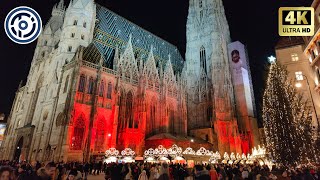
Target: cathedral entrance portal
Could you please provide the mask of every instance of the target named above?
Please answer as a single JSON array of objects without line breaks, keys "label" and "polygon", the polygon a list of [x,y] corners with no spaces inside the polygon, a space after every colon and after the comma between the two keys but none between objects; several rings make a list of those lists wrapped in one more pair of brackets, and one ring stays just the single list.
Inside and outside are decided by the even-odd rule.
[{"label": "cathedral entrance portal", "polygon": [[14,160],[19,160],[20,158],[21,153],[23,145],[23,138],[22,136],[19,140],[15,149],[14,158]]}]

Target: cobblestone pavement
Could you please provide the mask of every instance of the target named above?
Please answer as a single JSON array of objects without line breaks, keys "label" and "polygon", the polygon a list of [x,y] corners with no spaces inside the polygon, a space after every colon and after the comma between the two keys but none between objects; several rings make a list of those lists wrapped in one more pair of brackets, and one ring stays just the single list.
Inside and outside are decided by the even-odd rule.
[{"label": "cobblestone pavement", "polygon": [[99,175],[95,175],[94,177],[94,175],[90,175],[88,176],[88,180],[104,180],[104,173],[100,173]]}]

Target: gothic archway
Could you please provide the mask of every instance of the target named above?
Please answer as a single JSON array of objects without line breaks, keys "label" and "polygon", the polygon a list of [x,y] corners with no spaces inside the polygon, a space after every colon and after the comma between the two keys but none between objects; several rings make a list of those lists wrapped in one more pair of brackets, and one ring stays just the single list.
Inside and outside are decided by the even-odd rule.
[{"label": "gothic archway", "polygon": [[96,124],[97,129],[96,127],[95,147],[95,151],[104,151],[105,149],[106,130],[106,125],[105,118],[99,118]]},{"label": "gothic archway", "polygon": [[20,158],[21,153],[23,146],[23,137],[21,137],[18,142],[15,148],[14,159],[14,160],[18,161]]},{"label": "gothic archway", "polygon": [[170,133],[174,134],[172,135],[176,134],[175,125],[176,127],[175,122],[175,118],[174,109],[172,104],[170,104],[168,108],[169,125]]},{"label": "gothic archway", "polygon": [[84,138],[85,130],[85,122],[84,117],[85,116],[81,115],[80,116],[76,121],[74,125],[73,134],[71,141],[71,149],[74,150],[81,150],[82,148]]},{"label": "gothic archway", "polygon": [[125,112],[127,123],[128,121],[128,128],[133,128],[133,96],[131,91],[127,93],[126,100],[126,114]]}]

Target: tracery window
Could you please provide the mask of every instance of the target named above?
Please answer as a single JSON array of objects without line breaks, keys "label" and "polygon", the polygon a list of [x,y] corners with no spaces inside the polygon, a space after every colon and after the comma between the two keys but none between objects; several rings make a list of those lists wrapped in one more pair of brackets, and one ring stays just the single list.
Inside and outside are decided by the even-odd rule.
[{"label": "tracery window", "polygon": [[104,85],[104,81],[102,80],[100,85],[99,92],[99,96],[102,97],[103,97],[105,84]]},{"label": "tracery window", "polygon": [[154,97],[151,102],[150,109],[150,131],[153,133],[155,129],[155,116],[156,108],[155,103],[156,101]]},{"label": "tracery window", "polygon": [[66,93],[66,92],[68,88],[69,79],[69,75],[68,74],[65,80],[65,84],[63,92]]},{"label": "tracery window", "polygon": [[107,89],[108,87],[107,92],[107,98],[110,99],[112,98],[112,85],[110,81],[108,84],[108,85]]},{"label": "tracery window", "polygon": [[175,124],[174,120],[175,122],[174,113],[174,109],[172,105],[170,105],[168,110],[170,123],[170,130],[172,134],[173,134],[177,133],[175,131]]},{"label": "tracery window", "polygon": [[92,77],[90,77],[88,87],[88,94],[93,94],[94,85],[94,81]]},{"label": "tracery window", "polygon": [[203,45],[200,49],[200,68],[201,66],[204,70],[206,74],[207,73],[206,58],[206,54],[204,46]]},{"label": "tracery window", "polygon": [[125,116],[128,122],[128,126],[129,128],[133,128],[133,96],[131,92],[132,91],[128,92],[126,99],[126,111],[125,115],[127,116]]},{"label": "tracery window", "polygon": [[79,92],[84,92],[85,90],[85,83],[86,79],[84,75],[82,74],[80,77],[78,89]]},{"label": "tracery window", "polygon": [[97,125],[97,129],[95,145],[95,150],[98,151],[104,151],[104,145],[106,132],[105,125],[106,127],[105,123],[105,119],[102,118],[98,120]]},{"label": "tracery window", "polygon": [[210,105],[207,109],[207,121],[211,121],[213,112],[212,113],[213,110],[211,106]]},{"label": "tracery window", "polygon": [[71,145],[71,149],[74,150],[81,150],[84,138],[85,128],[85,122],[83,117],[82,115],[76,120],[73,132],[72,140]]}]

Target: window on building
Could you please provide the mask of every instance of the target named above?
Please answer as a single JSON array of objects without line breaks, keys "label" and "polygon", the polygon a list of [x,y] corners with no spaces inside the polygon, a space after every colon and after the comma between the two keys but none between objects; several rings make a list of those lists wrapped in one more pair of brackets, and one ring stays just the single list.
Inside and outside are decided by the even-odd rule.
[{"label": "window on building", "polygon": [[81,35],[81,39],[84,40],[85,36],[83,35]]},{"label": "window on building", "polygon": [[97,125],[96,137],[95,140],[96,138],[95,145],[95,150],[98,151],[103,151],[105,147],[103,146],[105,146],[104,142],[105,144],[106,134],[106,125],[105,121],[106,122],[104,118],[102,118],[98,120]]},{"label": "window on building", "polygon": [[72,50],[72,46],[68,46],[68,52],[71,52]]},{"label": "window on building", "polygon": [[201,0],[199,0],[199,8],[202,8],[203,6],[203,1]]},{"label": "window on building", "polygon": [[75,37],[75,33],[71,33],[71,38],[74,38]]},{"label": "window on building", "polygon": [[203,45],[200,49],[200,67],[204,69],[205,73],[207,73],[206,58],[206,54],[204,46]]},{"label": "window on building", "polygon": [[101,81],[100,87],[99,90],[99,96],[102,97],[103,97],[104,91],[104,85],[105,87],[104,81]]},{"label": "window on building", "polygon": [[151,102],[150,109],[150,132],[154,132],[156,131],[153,129],[157,128],[155,126],[156,124],[155,119],[156,111],[156,107],[155,105],[156,101],[154,97]]},{"label": "window on building", "polygon": [[320,70],[317,66],[316,71],[316,72],[318,83],[320,83]]},{"label": "window on building", "polygon": [[292,53],[291,56],[292,61],[298,61],[299,59],[298,54],[294,53]]},{"label": "window on building", "polygon": [[77,20],[74,20],[74,21],[73,25],[77,25]]},{"label": "window on building", "polygon": [[45,52],[43,51],[41,54],[42,58],[43,57],[45,56]]},{"label": "window on building", "polygon": [[84,75],[81,75],[80,77],[78,89],[79,92],[84,92],[85,90],[85,83],[86,79]]},{"label": "window on building", "polygon": [[107,89],[108,87],[107,92],[107,98],[110,99],[112,98],[112,85],[110,81],[108,84],[108,85]]},{"label": "window on building", "polygon": [[94,85],[94,81],[92,77],[90,77],[88,87],[88,94],[93,94]]},{"label": "window on building", "polygon": [[47,40],[44,41],[44,46],[48,45],[47,44]]},{"label": "window on building", "polygon": [[131,92],[132,91],[128,92],[126,100],[126,113],[125,113],[128,123],[128,128],[133,128],[133,96]]},{"label": "window on building", "polygon": [[167,110],[169,114],[168,117],[169,115],[170,129],[170,130],[172,134],[176,134],[175,128],[176,130],[175,124],[176,126],[175,121],[174,109],[172,105],[170,105],[168,110]]},{"label": "window on building", "polygon": [[303,80],[303,75],[301,71],[297,71],[299,72],[295,72],[296,80]]},{"label": "window on building", "polygon": [[213,109],[210,105],[207,109],[207,121],[211,121],[212,119]]},{"label": "window on building", "polygon": [[200,20],[204,19],[203,18],[203,10],[201,10],[200,13]]},{"label": "window on building", "polygon": [[87,25],[85,21],[83,24],[84,29],[85,28],[86,28]]},{"label": "window on building", "polygon": [[65,84],[63,92],[66,93],[68,88],[69,79],[69,75],[68,74],[65,80]]},{"label": "window on building", "polygon": [[74,150],[81,150],[82,148],[83,141],[84,137],[85,129],[85,122],[83,116],[81,115],[76,121],[74,127],[73,133],[71,141],[71,149]]}]

